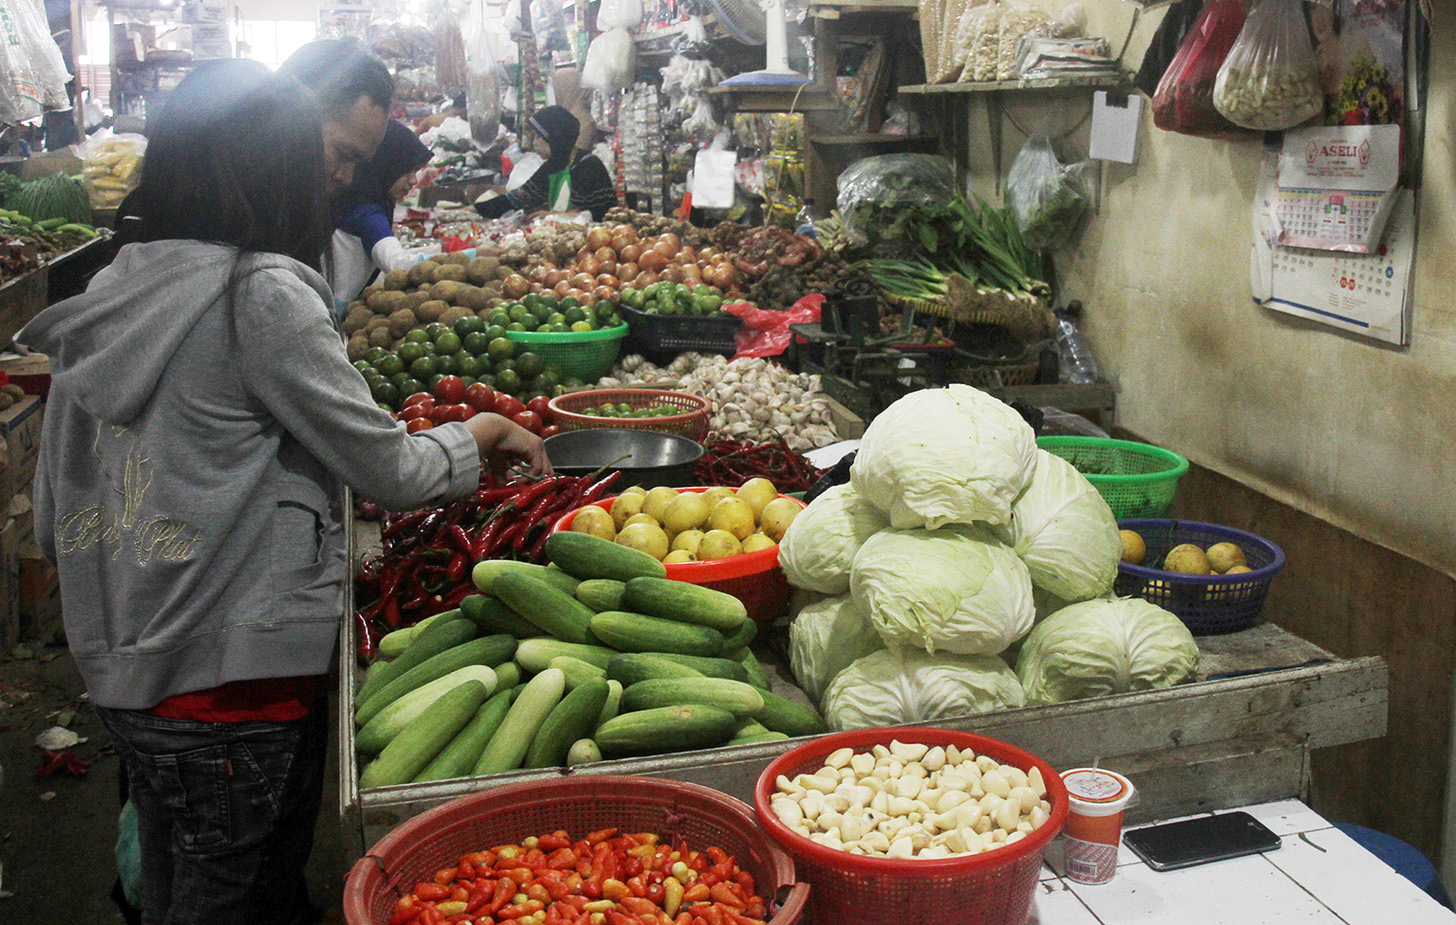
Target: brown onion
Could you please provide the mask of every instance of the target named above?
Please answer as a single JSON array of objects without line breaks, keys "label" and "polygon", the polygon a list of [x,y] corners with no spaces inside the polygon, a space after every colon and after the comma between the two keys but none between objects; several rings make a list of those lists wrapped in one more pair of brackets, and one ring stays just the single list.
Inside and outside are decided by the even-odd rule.
[{"label": "brown onion", "polygon": [[565,297],[571,291],[572,287],[569,281],[561,280],[552,287],[558,297]]},{"label": "brown onion", "polygon": [[638,266],[634,263],[627,262],[619,265],[617,271],[618,278],[624,283],[630,282],[636,278],[640,271]]},{"label": "brown onion", "polygon": [[656,272],[644,270],[637,275],[632,284],[635,288],[642,289],[657,282],[659,278]]},{"label": "brown onion", "polygon": [[661,280],[673,283],[681,283],[684,278],[681,266],[673,264],[669,264],[662,272],[660,276]]},{"label": "brown onion", "polygon": [[611,246],[613,250],[619,253],[626,247],[635,243],[637,239],[634,235],[630,237],[626,235],[614,235],[611,241]]},{"label": "brown onion", "polygon": [[621,263],[636,263],[640,257],[643,249],[640,245],[634,242],[629,244],[622,248],[618,249],[618,258]]},{"label": "brown onion", "polygon": [[552,269],[545,274],[542,281],[548,288],[556,288],[562,281],[567,279],[568,275],[564,271],[557,269]]},{"label": "brown onion", "polygon": [[586,236],[586,245],[589,250],[594,251],[610,245],[612,237],[612,232],[604,224],[591,227]]},{"label": "brown onion", "polygon": [[609,288],[615,291],[620,289],[622,284],[618,277],[608,274],[604,274],[598,277],[598,281],[601,285]]},{"label": "brown onion", "polygon": [[670,260],[676,257],[680,248],[669,242],[660,238],[651,248]]},{"label": "brown onion", "polygon": [[612,288],[605,285],[602,285],[595,288],[593,292],[598,301],[612,301],[616,296],[616,291]]},{"label": "brown onion", "polygon": [[523,277],[518,274],[512,274],[504,280],[502,290],[507,299],[518,299],[530,292],[530,283]]},{"label": "brown onion", "polygon": [[632,226],[628,224],[618,224],[611,229],[611,233],[613,237],[625,237],[634,243],[640,239],[637,230]]},{"label": "brown onion", "polygon": [[682,242],[677,234],[672,232],[667,232],[658,237],[658,242],[669,244],[674,251],[680,250],[682,246]]},{"label": "brown onion", "polygon": [[590,256],[578,263],[578,269],[580,273],[595,277],[600,271],[601,261],[594,256]]},{"label": "brown onion", "polygon": [[692,284],[701,281],[702,277],[702,272],[699,266],[694,263],[682,265],[681,270],[684,283]]},{"label": "brown onion", "polygon": [[645,271],[659,272],[665,268],[669,262],[668,257],[655,248],[644,252],[638,262],[641,269]]},{"label": "brown onion", "polygon": [[676,259],[678,263],[689,264],[696,264],[698,260],[698,255],[694,248],[690,246],[684,246],[679,251]]},{"label": "brown onion", "polygon": [[579,272],[571,277],[570,281],[573,287],[579,289],[588,289],[595,285],[595,275],[584,272]]},{"label": "brown onion", "polygon": [[614,259],[600,261],[598,274],[616,274],[618,267],[618,262]]},{"label": "brown onion", "polygon": [[618,256],[616,251],[610,246],[605,246],[596,250],[594,253],[595,258],[600,262],[607,260],[616,260]]}]

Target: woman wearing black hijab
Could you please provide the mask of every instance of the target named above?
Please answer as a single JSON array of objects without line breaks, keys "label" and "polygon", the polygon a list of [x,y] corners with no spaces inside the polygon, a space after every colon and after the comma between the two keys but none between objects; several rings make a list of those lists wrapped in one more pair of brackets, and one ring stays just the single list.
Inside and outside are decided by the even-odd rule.
[{"label": "woman wearing black hijab", "polygon": [[576,143],[580,130],[580,121],[562,106],[550,106],[540,110],[528,119],[521,134],[523,147],[538,140],[550,148],[545,162],[522,187],[513,192],[476,204],[476,208],[485,218],[495,218],[512,211],[589,211],[595,221],[602,221],[606,212],[617,204],[615,185],[601,160],[588,152],[576,152]]},{"label": "woman wearing black hijab", "polygon": [[418,258],[406,252],[393,233],[392,221],[395,202],[409,191],[417,171],[429,163],[432,153],[410,129],[392,119],[387,125],[384,137],[373,157],[355,168],[352,182],[336,196],[331,204],[335,226],[330,280],[337,304],[346,305],[356,297],[376,270],[406,269],[416,263]]}]

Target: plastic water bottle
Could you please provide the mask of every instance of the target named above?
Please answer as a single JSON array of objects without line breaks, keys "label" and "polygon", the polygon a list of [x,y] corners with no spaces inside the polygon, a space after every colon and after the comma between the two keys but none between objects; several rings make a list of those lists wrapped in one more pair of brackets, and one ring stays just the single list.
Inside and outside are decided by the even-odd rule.
[{"label": "plastic water bottle", "polygon": [[812,238],[816,237],[814,210],[814,200],[806,197],[803,201],[803,206],[796,215],[795,224],[795,230],[797,234]]},{"label": "plastic water bottle", "polygon": [[1060,381],[1078,384],[1091,384],[1098,380],[1098,367],[1078,322],[1082,307],[1079,301],[1072,301],[1065,308],[1054,311],[1058,321],[1056,339],[1058,350]]}]

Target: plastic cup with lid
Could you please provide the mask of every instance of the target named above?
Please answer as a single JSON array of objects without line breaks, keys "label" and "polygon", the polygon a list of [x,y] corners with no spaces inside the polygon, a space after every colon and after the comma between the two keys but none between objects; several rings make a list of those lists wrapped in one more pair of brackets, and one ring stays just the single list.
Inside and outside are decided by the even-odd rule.
[{"label": "plastic cup with lid", "polygon": [[1115,874],[1118,849],[1121,841],[1124,811],[1135,792],[1135,787],[1126,777],[1106,769],[1090,768],[1075,768],[1061,773],[1069,795],[1069,811],[1064,829],[1066,876],[1077,883],[1096,884],[1108,882]]}]

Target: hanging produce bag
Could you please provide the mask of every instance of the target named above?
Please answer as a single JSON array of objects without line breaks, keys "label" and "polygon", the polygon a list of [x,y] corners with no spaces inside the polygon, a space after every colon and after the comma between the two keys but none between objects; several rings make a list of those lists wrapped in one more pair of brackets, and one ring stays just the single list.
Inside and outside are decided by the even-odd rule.
[{"label": "hanging produce bag", "polygon": [[1084,176],[1090,161],[1065,166],[1055,153],[1049,136],[1040,133],[1031,137],[1013,162],[1007,181],[1007,200],[1024,242],[1035,250],[1048,251],[1065,244],[1073,234],[1085,211],[1089,197]]},{"label": "hanging produce bag", "polygon": [[1173,5],[1165,15],[1148,46],[1134,81],[1136,88],[1150,98],[1154,95],[1163,76],[1169,68],[1189,32],[1202,10],[1202,0],[1184,0]]},{"label": "hanging produce bag", "polygon": [[588,49],[586,61],[582,71],[581,86],[588,89],[610,91],[625,89],[630,84],[634,71],[634,45],[630,34],[623,28],[613,28],[599,35],[594,39]]},{"label": "hanging produce bag", "polygon": [[1203,10],[1159,84],[1153,99],[1153,122],[1159,129],[1197,136],[1219,138],[1238,134],[1240,130],[1214,107],[1213,98],[1218,72],[1238,38],[1244,22],[1245,10],[1240,0],[1213,0]]},{"label": "hanging produce bag", "polygon": [[1218,111],[1232,122],[1247,129],[1274,132],[1294,127],[1322,114],[1324,100],[1318,64],[1303,11],[1303,0],[1261,0],[1249,15],[1233,47],[1217,73],[1213,102]]}]

